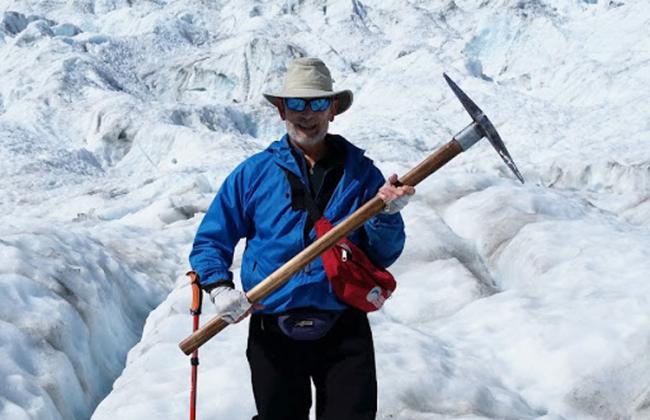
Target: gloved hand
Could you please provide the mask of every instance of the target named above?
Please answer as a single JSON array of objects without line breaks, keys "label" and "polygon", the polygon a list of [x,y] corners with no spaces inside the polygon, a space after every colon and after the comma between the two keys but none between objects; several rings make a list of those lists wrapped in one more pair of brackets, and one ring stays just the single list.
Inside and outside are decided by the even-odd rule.
[{"label": "gloved hand", "polygon": [[394,214],[399,212],[407,205],[410,198],[415,192],[415,187],[404,185],[397,186],[398,182],[397,174],[393,174],[388,179],[384,185],[379,190],[377,194],[384,202],[385,206],[382,213],[389,214]]},{"label": "gloved hand", "polygon": [[234,289],[228,286],[217,286],[210,291],[210,298],[215,305],[217,314],[223,319],[230,324],[239,322],[249,314],[252,308],[252,304],[248,300],[245,293],[239,290]]}]

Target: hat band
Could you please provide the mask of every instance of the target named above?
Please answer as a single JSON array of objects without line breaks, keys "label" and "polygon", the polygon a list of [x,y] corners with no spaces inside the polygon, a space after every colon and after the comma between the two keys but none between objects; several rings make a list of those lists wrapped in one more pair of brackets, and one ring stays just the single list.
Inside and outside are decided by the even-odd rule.
[{"label": "hat band", "polygon": [[315,88],[297,88],[285,89],[279,93],[271,95],[274,96],[284,98],[294,97],[301,98],[331,97],[337,96],[341,94],[341,92],[336,92]]}]

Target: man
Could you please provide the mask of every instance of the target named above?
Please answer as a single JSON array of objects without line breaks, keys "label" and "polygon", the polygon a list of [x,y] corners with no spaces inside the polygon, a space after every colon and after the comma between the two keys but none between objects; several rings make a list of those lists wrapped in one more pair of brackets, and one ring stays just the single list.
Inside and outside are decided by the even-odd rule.
[{"label": "man", "polygon": [[[240,238],[246,238],[240,276],[244,291],[248,291],[316,239],[313,226],[295,180],[299,180],[301,193],[309,194],[319,211],[335,225],[377,194],[386,202],[386,209],[348,236],[376,265],[387,267],[397,259],[404,246],[404,226],[399,211],[415,191],[410,186],[396,186],[397,176],[393,175],[386,183],[380,172],[360,150],[340,136],[328,134],[329,123],[351,106],[353,95],[349,90],[333,91],[330,72],[320,59],[302,58],[293,61],[288,67],[283,92],[264,96],[277,108],[288,132],[264,151],[245,160],[225,180],[198,229],[190,259],[193,269],[198,273],[202,287],[209,293],[221,317],[231,323],[240,321],[253,310],[244,292],[234,289],[230,269],[234,248]],[[318,258],[256,306],[250,321],[247,355],[251,370],[253,388],[259,420],[307,420],[311,404],[311,380],[316,386],[316,417],[321,420],[375,419],[377,394],[373,342],[366,314],[343,303],[333,292],[323,267],[322,260]]]}]

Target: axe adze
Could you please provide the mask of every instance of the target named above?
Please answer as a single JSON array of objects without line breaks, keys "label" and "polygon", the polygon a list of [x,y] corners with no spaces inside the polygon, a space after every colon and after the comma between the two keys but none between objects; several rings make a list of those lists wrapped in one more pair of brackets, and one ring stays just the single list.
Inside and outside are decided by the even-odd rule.
[{"label": "axe adze", "polygon": [[[406,185],[415,186],[462,152],[466,150],[483,138],[487,138],[516,177],[523,183],[524,180],[517,168],[495,128],[487,117],[480,109],[447,75],[442,74],[453,91],[474,121],[458,133],[446,144],[399,179],[399,183]],[[288,281],[295,273],[302,269],[326,250],[332,247],[341,239],[360,227],[373,216],[381,211],[385,205],[381,198],[375,197],[366,203],[351,215],[279,268],[247,293],[247,297],[251,303],[257,303]],[[182,341],[179,346],[185,354],[190,354],[228,325],[226,321],[216,316],[195,332]]]},{"label": "axe adze", "polygon": [[455,141],[459,144],[463,151],[465,151],[478,141],[485,137],[494,147],[505,163],[519,180],[523,184],[524,180],[511,157],[499,135],[492,123],[482,111],[447,75],[443,73],[445,79],[451,88],[473,120],[467,127],[455,135],[450,143]]}]

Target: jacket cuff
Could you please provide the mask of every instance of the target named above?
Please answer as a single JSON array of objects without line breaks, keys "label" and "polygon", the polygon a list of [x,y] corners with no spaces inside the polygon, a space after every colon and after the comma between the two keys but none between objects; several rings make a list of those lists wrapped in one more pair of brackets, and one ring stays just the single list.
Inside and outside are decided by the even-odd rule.
[{"label": "jacket cuff", "polygon": [[227,287],[232,289],[236,288],[235,287],[234,283],[230,280],[218,280],[213,282],[202,285],[202,289],[206,292],[209,293],[214,289],[218,287]]},{"label": "jacket cuff", "polygon": [[369,223],[371,227],[375,227],[392,226],[399,225],[401,222],[401,217],[399,212],[393,214],[379,213],[369,219],[368,223]]},{"label": "jacket cuff", "polygon": [[208,291],[215,287],[223,285],[230,285],[234,286],[232,279],[232,273],[227,270],[215,270],[208,276],[204,278],[201,275],[199,283],[203,290]]}]

